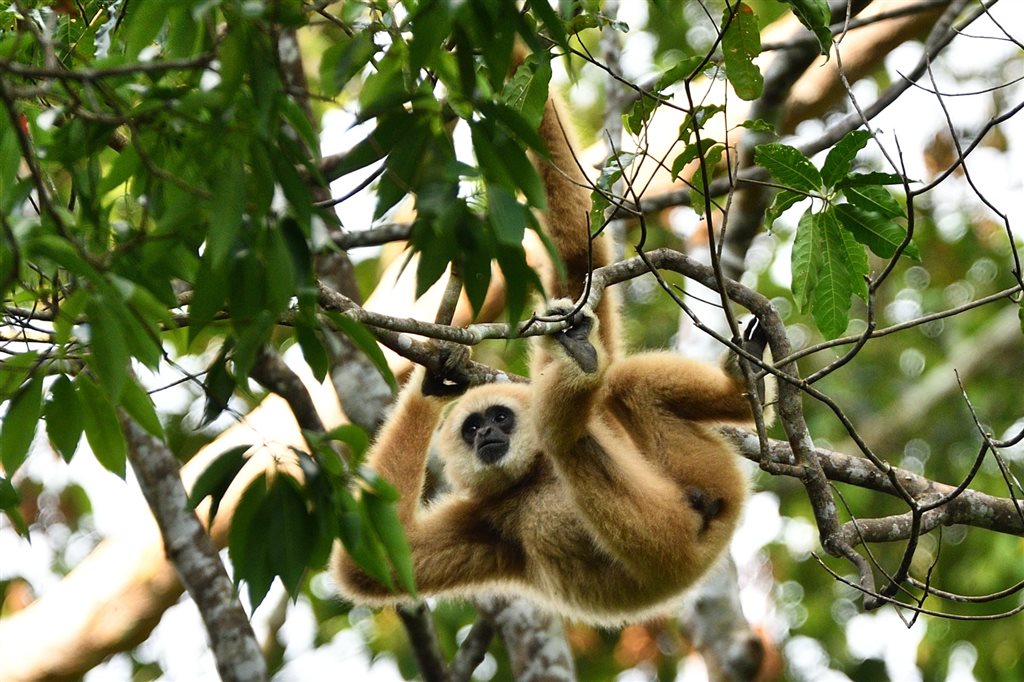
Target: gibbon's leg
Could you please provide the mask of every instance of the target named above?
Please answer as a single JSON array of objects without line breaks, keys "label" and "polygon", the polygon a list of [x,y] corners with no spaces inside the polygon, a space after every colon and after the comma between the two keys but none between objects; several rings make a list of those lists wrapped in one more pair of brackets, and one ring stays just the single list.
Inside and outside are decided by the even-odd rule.
[{"label": "gibbon's leg", "polygon": [[[538,132],[547,145],[550,159],[535,159],[546,193],[548,208],[544,221],[544,227],[564,265],[566,273],[563,280],[553,268],[543,285],[550,299],[569,298],[576,301],[583,292],[592,267],[598,268],[611,263],[611,246],[606,235],[602,234],[591,242],[590,233],[602,225],[589,225],[588,218],[591,209],[590,186],[574,154],[575,142],[568,119],[557,96],[553,93],[549,96]],[[595,311],[601,323],[600,338],[609,359],[619,357],[620,347],[619,323],[615,293],[606,291]]]},{"label": "gibbon's leg", "polygon": [[[617,416],[625,415],[628,420],[630,415],[642,416],[668,413],[674,417],[694,421],[751,421],[751,415],[745,385],[719,367],[669,353],[647,353],[624,358],[609,369],[605,382],[609,405]],[[633,431],[628,424],[624,424],[628,431]]]},{"label": "gibbon's leg", "polygon": [[[525,558],[520,546],[498,536],[492,527],[486,524],[484,511],[476,500],[454,497],[446,499],[429,510],[419,513],[414,521],[405,527],[413,561],[416,586],[421,596],[456,592],[497,582],[522,580],[525,570]],[[403,601],[402,595],[391,594],[386,587],[369,576],[342,552],[338,564],[338,576],[343,593],[354,599],[380,604]]]},{"label": "gibbon's leg", "polygon": [[[678,582],[692,580],[706,566],[708,553],[719,548],[722,539],[714,526],[708,533],[704,512],[691,505],[682,489],[640,453],[624,430],[589,417],[603,383],[603,351],[598,340],[593,346],[598,363],[594,372],[576,362],[578,357],[584,358],[584,366],[589,355],[581,346],[587,342],[578,331],[593,332],[593,317],[587,318],[565,332],[566,339],[548,338],[541,340],[553,359],[534,380],[531,392],[531,415],[542,443],[564,480],[584,522],[588,525],[596,540],[634,572],[639,579]],[[558,301],[553,312],[566,303]]]}]

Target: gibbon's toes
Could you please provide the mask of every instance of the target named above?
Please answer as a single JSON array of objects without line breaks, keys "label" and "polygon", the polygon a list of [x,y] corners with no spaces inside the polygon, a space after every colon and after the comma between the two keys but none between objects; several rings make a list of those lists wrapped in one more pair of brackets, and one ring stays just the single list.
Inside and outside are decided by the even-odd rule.
[{"label": "gibbon's toes", "polygon": [[690,487],[686,489],[687,500],[692,508],[702,516],[702,523],[698,532],[702,533],[706,531],[711,522],[722,512],[724,503],[722,498],[712,498],[705,490],[695,487]]},{"label": "gibbon's toes", "polygon": [[438,353],[440,368],[437,372],[428,369],[425,373],[421,387],[422,395],[445,397],[462,395],[469,388],[469,383],[463,372],[470,355],[469,349],[465,346],[453,343],[439,343],[438,348]]}]

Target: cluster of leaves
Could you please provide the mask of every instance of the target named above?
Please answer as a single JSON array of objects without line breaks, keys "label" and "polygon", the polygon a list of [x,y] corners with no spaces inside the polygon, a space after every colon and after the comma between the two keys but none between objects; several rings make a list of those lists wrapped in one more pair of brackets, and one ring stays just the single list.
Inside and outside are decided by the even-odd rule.
[{"label": "cluster of leaves", "polygon": [[792,254],[792,293],[802,311],[810,310],[819,329],[826,338],[836,338],[846,330],[853,294],[867,301],[870,269],[865,247],[878,257],[888,259],[904,254],[919,261],[920,255],[907,230],[895,221],[906,216],[904,209],[884,186],[903,183],[901,176],[892,174],[850,172],[855,156],[872,139],[869,132],[858,130],[847,134],[829,152],[820,171],[797,148],[776,143],[757,146],[755,161],[770,172],[783,186],[766,215],[766,224],[771,225],[783,211],[807,197],[820,201],[818,209],[812,204],[800,218]]},{"label": "cluster of leaves", "polygon": [[[234,509],[228,543],[236,583],[244,580],[253,608],[262,602],[276,576],[291,596],[297,596],[308,568],[324,567],[335,541],[340,539],[349,555],[373,577],[391,590],[399,586],[404,591],[415,595],[415,582],[408,544],[394,508],[399,493],[376,473],[362,465],[369,441],[363,429],[347,424],[326,433],[305,432],[310,453],[296,449],[288,463],[276,459],[274,469],[261,471],[246,487]],[[210,497],[209,524],[213,523],[222,499],[243,468],[253,448],[243,445],[220,454],[198,477],[189,495],[193,508]],[[338,455],[339,445],[347,451],[345,459]]]}]

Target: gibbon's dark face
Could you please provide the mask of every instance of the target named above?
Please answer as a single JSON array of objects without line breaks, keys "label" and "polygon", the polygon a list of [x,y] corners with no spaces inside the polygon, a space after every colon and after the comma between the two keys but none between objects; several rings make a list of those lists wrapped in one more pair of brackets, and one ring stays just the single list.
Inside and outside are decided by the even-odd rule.
[{"label": "gibbon's dark face", "polygon": [[511,437],[516,425],[515,413],[503,404],[489,406],[481,412],[473,412],[463,421],[460,432],[463,442],[472,448],[479,460],[485,464],[494,464],[504,457],[509,451]]}]

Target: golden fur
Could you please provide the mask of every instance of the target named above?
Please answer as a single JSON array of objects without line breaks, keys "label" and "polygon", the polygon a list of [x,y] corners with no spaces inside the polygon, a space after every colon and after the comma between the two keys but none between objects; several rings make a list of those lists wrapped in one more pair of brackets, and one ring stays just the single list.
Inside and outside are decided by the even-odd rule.
[{"label": "golden fur", "polygon": [[[419,505],[429,444],[442,415],[444,399],[421,394],[422,370],[413,376],[370,454],[368,463],[399,490],[398,514],[409,537],[420,595],[470,595],[493,589],[525,593],[559,613],[587,622],[613,624],[655,613],[703,574],[728,544],[748,490],[737,456],[714,430],[713,422],[749,420],[749,409],[741,382],[719,369],[662,352],[619,358],[618,321],[613,299],[606,297],[595,312],[598,319],[588,338],[598,352],[598,371],[587,374],[552,337],[541,337],[534,355],[531,385],[494,384],[471,389],[459,401],[438,432],[438,446],[455,490],[426,508]],[[586,215],[591,204],[555,103],[549,102],[539,131],[551,149],[551,163],[539,165],[548,193],[547,231],[566,264],[567,280],[547,283],[549,295],[579,296],[588,270]],[[485,465],[459,436],[465,417],[495,404],[509,407],[517,420],[505,457]],[[341,551],[335,559],[341,593],[357,602],[381,605],[406,601],[369,577]],[[594,246],[594,267],[609,262],[608,246],[599,240]]]}]

